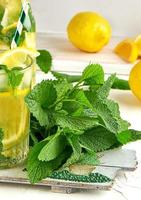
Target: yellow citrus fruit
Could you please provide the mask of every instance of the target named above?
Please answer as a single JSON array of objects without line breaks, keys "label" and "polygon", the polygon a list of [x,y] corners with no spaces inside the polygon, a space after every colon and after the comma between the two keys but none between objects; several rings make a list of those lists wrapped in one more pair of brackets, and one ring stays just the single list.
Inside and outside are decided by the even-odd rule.
[{"label": "yellow citrus fruit", "polygon": [[141,100],[141,61],[139,62],[135,65],[133,67],[131,70],[129,77],[129,84],[132,91],[137,98]]},{"label": "yellow citrus fruit", "polygon": [[116,46],[116,48],[114,50],[116,54],[117,54],[123,59],[128,62],[132,62],[131,63],[135,61],[137,59],[138,55],[138,49],[135,43],[132,39],[126,39],[122,41]]},{"label": "yellow citrus fruit", "polygon": [[77,14],[71,19],[71,20],[68,25],[67,29],[68,35],[69,40],[73,43],[72,44],[81,50],[88,52],[97,52],[103,48],[109,41],[111,36],[111,27],[108,21],[98,14],[93,12],[82,12]]},{"label": "yellow citrus fruit", "polygon": [[9,26],[9,25],[14,23],[16,20],[17,22],[21,11],[22,3],[22,1],[20,0],[0,0],[0,12],[1,10],[0,14],[2,11],[2,16],[3,16],[1,21],[1,25],[4,27]]},{"label": "yellow citrus fruit", "polygon": [[139,52],[139,56],[141,56],[141,35],[138,35],[135,39],[135,43],[137,46]]}]

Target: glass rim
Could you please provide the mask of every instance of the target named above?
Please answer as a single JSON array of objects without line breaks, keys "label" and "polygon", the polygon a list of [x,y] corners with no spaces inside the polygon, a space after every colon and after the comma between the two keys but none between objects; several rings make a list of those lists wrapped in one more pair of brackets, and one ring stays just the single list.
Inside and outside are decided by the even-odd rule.
[{"label": "glass rim", "polygon": [[[24,71],[25,71],[30,68],[32,67],[33,63],[34,62],[32,57],[29,55],[27,55],[26,59],[24,64],[27,65],[20,70],[20,71],[24,73]],[[7,72],[1,71],[1,68],[0,70],[0,76],[3,75],[7,74],[5,73]],[[30,62],[29,64],[26,64],[26,62],[29,58]],[[0,65],[4,65],[2,64],[0,64]],[[16,66],[19,67],[21,66]],[[1,49],[0,51],[1,53]],[[2,49],[2,51],[3,51],[3,50]],[[11,69],[12,69],[12,68],[11,67]]]}]

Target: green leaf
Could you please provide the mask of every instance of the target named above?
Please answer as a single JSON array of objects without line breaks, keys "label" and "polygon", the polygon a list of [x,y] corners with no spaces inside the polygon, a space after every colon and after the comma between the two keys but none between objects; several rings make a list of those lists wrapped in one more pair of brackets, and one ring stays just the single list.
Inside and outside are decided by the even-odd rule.
[{"label": "green leaf", "polygon": [[2,20],[5,10],[4,7],[0,5],[0,25]]},{"label": "green leaf", "polygon": [[89,151],[94,152],[98,152],[106,150],[113,146],[117,141],[117,139],[115,135],[106,129],[100,126],[89,130],[85,132],[85,134],[79,136],[79,140],[82,147]]},{"label": "green leaf", "polygon": [[11,70],[8,70],[8,81],[10,86],[14,89],[18,87],[22,81],[24,73],[22,72],[22,68],[18,67],[14,67],[16,68],[12,68]]},{"label": "green leaf", "polygon": [[67,115],[65,116],[60,114],[56,114],[55,116],[56,120],[56,124],[63,128],[68,128],[68,129],[73,131],[74,133],[79,131],[83,131],[89,128],[93,127],[98,126],[98,120],[94,118],[88,117],[83,117],[79,116],[81,117]]},{"label": "green leaf", "polygon": [[92,153],[86,153],[82,154],[78,162],[77,161],[78,164],[87,165],[96,165],[100,164],[100,162],[97,157],[96,154]]},{"label": "green leaf", "polygon": [[68,112],[66,113],[72,114],[70,115],[75,116],[80,115],[83,109],[83,108],[80,103],[72,99],[67,99],[69,100],[64,100],[62,105],[62,109],[66,111]]},{"label": "green leaf", "polygon": [[39,154],[38,159],[42,161],[49,161],[54,159],[62,153],[66,146],[66,140],[65,136],[59,134],[61,134],[60,130],[58,134],[57,132],[52,139],[44,146]]},{"label": "green leaf", "polygon": [[10,87],[14,89],[18,87],[22,81],[24,73],[23,72],[21,67],[15,67],[10,70],[8,68],[6,65],[0,65],[0,69],[3,69],[6,73],[8,77],[8,83]]},{"label": "green leaf", "polygon": [[116,134],[128,129],[129,125],[129,123],[124,120],[120,117],[120,113],[118,104],[111,100],[107,99],[107,97],[110,91],[110,89],[112,85],[115,78],[115,75],[111,75],[101,88],[96,91],[97,92],[86,91],[85,93],[86,95],[93,107],[93,109],[101,119],[101,124],[105,126],[110,131]]},{"label": "green leaf", "polygon": [[60,80],[55,80],[54,82],[54,86],[57,92],[57,100],[59,101],[64,98],[66,98],[69,91],[70,90],[72,89],[72,84],[68,83],[66,79],[58,79]]},{"label": "green leaf", "polygon": [[46,81],[48,80],[44,81],[43,81],[39,84],[35,86],[31,93],[26,96],[25,101],[26,102],[28,106],[30,111],[33,115],[39,122],[41,126],[48,125],[49,125],[49,117],[48,112],[50,108],[50,106],[54,104],[57,98],[57,94],[52,81]]},{"label": "green leaf", "polygon": [[90,85],[99,84],[103,84],[104,82],[104,72],[102,66],[98,64],[89,64],[85,69],[82,74],[81,81],[86,81],[84,82]]},{"label": "green leaf", "polygon": [[102,99],[108,97],[109,93],[114,82],[116,78],[116,74],[112,74],[105,82],[97,91],[97,96]]},{"label": "green leaf", "polygon": [[128,130],[122,132],[117,135],[116,136],[118,140],[121,144],[126,144],[130,142],[133,142],[141,139],[141,131],[137,131],[132,129]]},{"label": "green leaf", "polygon": [[80,158],[81,154],[81,150],[82,150],[80,145],[79,142],[78,138],[79,137],[75,136],[70,137],[68,134],[67,137],[68,142],[71,146],[73,151],[71,155],[67,160],[65,164],[64,164],[62,168],[65,168],[71,165],[72,164],[77,162]]},{"label": "green leaf", "polygon": [[83,89],[78,89],[74,90],[70,97],[74,99],[82,105],[89,108],[92,108],[92,106],[88,99],[87,98],[85,94]]},{"label": "green leaf", "polygon": [[36,58],[36,61],[38,65],[43,72],[48,73],[50,71],[52,64],[52,57],[50,53],[46,50],[39,50],[37,51],[41,54]]},{"label": "green leaf", "polygon": [[30,152],[28,157],[27,168],[28,176],[31,183],[36,183],[52,174],[53,171],[59,168],[64,161],[68,155],[67,152],[62,153],[60,156],[53,160],[48,162],[44,161],[41,161],[38,159],[39,153],[46,144],[46,141],[42,141],[33,147]]}]

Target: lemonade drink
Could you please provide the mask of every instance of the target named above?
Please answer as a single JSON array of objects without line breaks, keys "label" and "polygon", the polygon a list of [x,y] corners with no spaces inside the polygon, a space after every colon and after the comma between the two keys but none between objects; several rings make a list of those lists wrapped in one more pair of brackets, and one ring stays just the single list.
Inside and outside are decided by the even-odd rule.
[{"label": "lemonade drink", "polygon": [[[11,167],[20,163],[24,161],[27,155],[29,146],[29,125],[30,115],[27,107],[24,100],[25,96],[30,92],[32,86],[35,79],[35,63],[34,56],[28,55],[28,52],[22,52],[22,49],[18,50],[21,53],[9,53],[13,50],[9,50],[16,28],[22,7],[22,0],[0,0],[0,65],[5,64],[10,70],[14,67],[21,67],[22,69],[21,71],[23,75],[21,83],[17,87],[13,89],[9,84],[8,77],[7,73],[2,69],[0,69],[0,127],[3,131],[4,137],[2,142],[3,146],[2,152],[0,152],[0,168]],[[25,20],[23,30],[20,38],[17,45],[24,49],[29,47],[31,51],[36,48],[35,29],[35,21],[30,8],[28,14],[29,18]]]},{"label": "lemonade drink", "polygon": [[7,167],[11,167],[20,163],[24,161],[27,155],[29,146],[29,124],[30,116],[29,111],[26,105],[24,100],[25,96],[29,93],[32,87],[32,81],[34,77],[34,69],[32,65],[33,62],[32,59],[28,59],[27,63],[21,64],[22,68],[20,72],[18,73],[22,73],[22,79],[20,83],[16,88],[12,88],[9,84],[8,76],[6,72],[2,69],[0,69],[0,127],[4,133],[4,137],[2,142],[3,144],[3,148],[0,157],[5,158],[1,160],[0,161],[0,167],[3,168]]}]

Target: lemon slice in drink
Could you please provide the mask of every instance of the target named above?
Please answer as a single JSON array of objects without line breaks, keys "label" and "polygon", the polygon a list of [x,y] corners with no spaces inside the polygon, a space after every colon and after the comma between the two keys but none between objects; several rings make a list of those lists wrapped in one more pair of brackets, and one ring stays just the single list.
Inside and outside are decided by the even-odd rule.
[{"label": "lemon slice in drink", "polygon": [[[4,149],[5,150],[9,149],[18,144],[25,138],[28,133],[29,117],[29,113],[24,101],[24,97],[29,93],[30,89],[26,88],[27,89],[17,90],[16,92],[16,96],[14,96],[12,92],[1,92],[0,95],[0,102],[2,106],[0,110],[0,119],[2,116],[2,120],[0,120],[1,126],[5,131],[3,143]],[[9,112],[9,116],[8,114]]]},{"label": "lemon slice in drink", "polygon": [[5,27],[9,25],[14,23],[14,22],[18,20],[20,13],[22,5],[22,1],[20,0],[2,0],[0,1],[0,5],[4,10],[4,12],[3,17],[1,23],[3,27]]},{"label": "lemon slice in drink", "polygon": [[1,32],[3,32],[1,33],[6,35],[9,31],[10,31],[14,29],[16,29],[17,25],[17,22],[14,22],[14,23],[10,25],[3,28]]},{"label": "lemon slice in drink", "polygon": [[39,52],[33,49],[30,49],[22,47],[17,47],[19,48],[14,48],[16,49],[6,51],[0,54],[0,64],[2,64],[6,65],[10,68],[15,67],[19,67],[24,66],[25,61],[26,63],[27,57],[28,56],[29,56],[33,58],[37,57],[39,54]]}]

